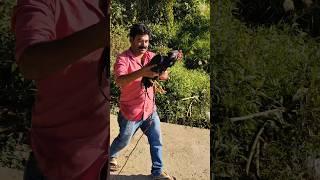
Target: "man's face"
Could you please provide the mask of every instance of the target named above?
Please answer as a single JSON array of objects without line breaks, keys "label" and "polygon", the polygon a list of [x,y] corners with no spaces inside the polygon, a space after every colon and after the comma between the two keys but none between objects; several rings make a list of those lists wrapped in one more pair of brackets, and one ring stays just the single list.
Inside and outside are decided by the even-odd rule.
[{"label": "man's face", "polygon": [[133,38],[130,38],[131,48],[131,49],[135,55],[139,55],[143,54],[147,51],[149,44],[149,35],[147,34],[145,35],[138,35]]}]

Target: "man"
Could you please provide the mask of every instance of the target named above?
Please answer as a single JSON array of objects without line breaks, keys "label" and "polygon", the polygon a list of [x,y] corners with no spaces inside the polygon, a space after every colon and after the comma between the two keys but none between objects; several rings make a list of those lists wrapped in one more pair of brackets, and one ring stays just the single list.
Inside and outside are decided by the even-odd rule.
[{"label": "man", "polygon": [[159,117],[156,111],[154,87],[145,88],[141,83],[142,77],[146,77],[153,78],[159,76],[160,81],[168,79],[168,73],[166,70],[163,74],[156,73],[150,70],[154,66],[145,66],[155,54],[149,51],[148,51],[150,32],[146,26],[142,24],[136,24],[131,27],[129,35],[131,44],[130,48],[119,55],[114,65],[114,70],[116,83],[120,88],[121,92],[120,99],[120,111],[118,117],[118,121],[120,128],[120,132],[111,145],[110,150],[110,170],[115,171],[119,169],[119,166],[116,159],[120,150],[121,150],[130,143],[131,138],[138,128],[141,128],[144,133],[148,138],[152,162],[152,168],[151,172],[154,179],[166,179],[170,180],[175,178],[170,176],[163,171],[162,148],[160,125]]},{"label": "man", "polygon": [[108,159],[109,131],[109,109],[108,104],[100,88],[108,95],[108,86],[106,78],[101,78],[100,59],[103,47],[107,46],[107,24],[105,16],[99,5],[107,6],[107,1],[86,0],[18,0],[12,23],[16,38],[16,59],[22,73],[26,79],[35,80],[38,91],[32,114],[32,127],[30,133],[32,152],[26,166],[24,180],[91,180],[106,179],[107,170],[103,168]]}]

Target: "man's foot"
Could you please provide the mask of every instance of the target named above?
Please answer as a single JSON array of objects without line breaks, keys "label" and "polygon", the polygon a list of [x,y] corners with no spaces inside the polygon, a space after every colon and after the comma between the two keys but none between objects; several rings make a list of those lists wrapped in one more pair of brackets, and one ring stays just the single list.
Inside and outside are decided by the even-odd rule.
[{"label": "man's foot", "polygon": [[162,172],[159,176],[153,176],[153,179],[156,180],[176,180],[176,178],[167,174],[166,172]]},{"label": "man's foot", "polygon": [[110,171],[118,171],[119,170],[121,166],[119,165],[118,164],[116,158],[111,158],[110,161]]}]

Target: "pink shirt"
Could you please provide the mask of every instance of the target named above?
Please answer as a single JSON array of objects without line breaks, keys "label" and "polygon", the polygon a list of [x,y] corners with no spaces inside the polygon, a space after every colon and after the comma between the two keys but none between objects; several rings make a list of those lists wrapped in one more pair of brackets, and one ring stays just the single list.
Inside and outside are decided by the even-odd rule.
[{"label": "pink shirt", "polygon": [[[100,159],[107,159],[109,142],[109,107],[99,89],[97,71],[102,49],[98,49],[75,63],[68,66],[62,70],[42,80],[36,81],[38,91],[32,115],[31,144],[39,165],[44,174],[50,178],[48,179],[60,180],[83,179],[84,175],[93,164],[100,163],[97,167],[101,167],[103,161]],[[97,23],[103,18],[103,14],[98,7],[98,0],[19,0],[12,23],[16,34],[16,57],[18,62],[21,54],[27,47],[39,42],[49,41],[63,38],[75,32]],[[104,82],[104,89],[107,95],[109,95],[107,82]],[[95,173],[97,174],[100,168],[96,168]]]},{"label": "pink shirt", "polygon": [[[121,93],[120,98],[120,110],[122,114],[126,119],[130,120],[135,121],[148,118],[151,114],[156,108],[154,101],[154,91],[153,87],[149,87],[146,91],[141,82],[142,78],[142,77],[136,79],[120,89]],[[140,69],[149,62],[155,55],[153,52],[147,51],[144,56],[144,64],[141,64],[140,60],[134,57],[130,49],[120,54],[117,59],[114,65],[114,73],[116,78],[122,75],[125,75],[131,73]]]}]

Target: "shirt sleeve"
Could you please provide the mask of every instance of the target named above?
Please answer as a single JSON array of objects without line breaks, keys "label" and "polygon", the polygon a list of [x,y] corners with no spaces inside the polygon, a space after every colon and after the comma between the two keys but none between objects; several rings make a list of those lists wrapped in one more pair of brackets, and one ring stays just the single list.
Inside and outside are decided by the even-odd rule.
[{"label": "shirt sleeve", "polygon": [[119,56],[116,61],[114,65],[114,73],[116,78],[122,75],[124,75],[128,74],[128,63],[125,57],[123,57]]},{"label": "shirt sleeve", "polygon": [[16,50],[15,54],[17,62],[18,63],[21,55],[26,48],[32,45],[37,43],[42,42],[53,40],[56,38],[56,34],[55,30],[56,28],[55,24],[54,7],[53,2],[49,0],[18,0],[12,20],[12,28],[15,34],[16,38]]}]

